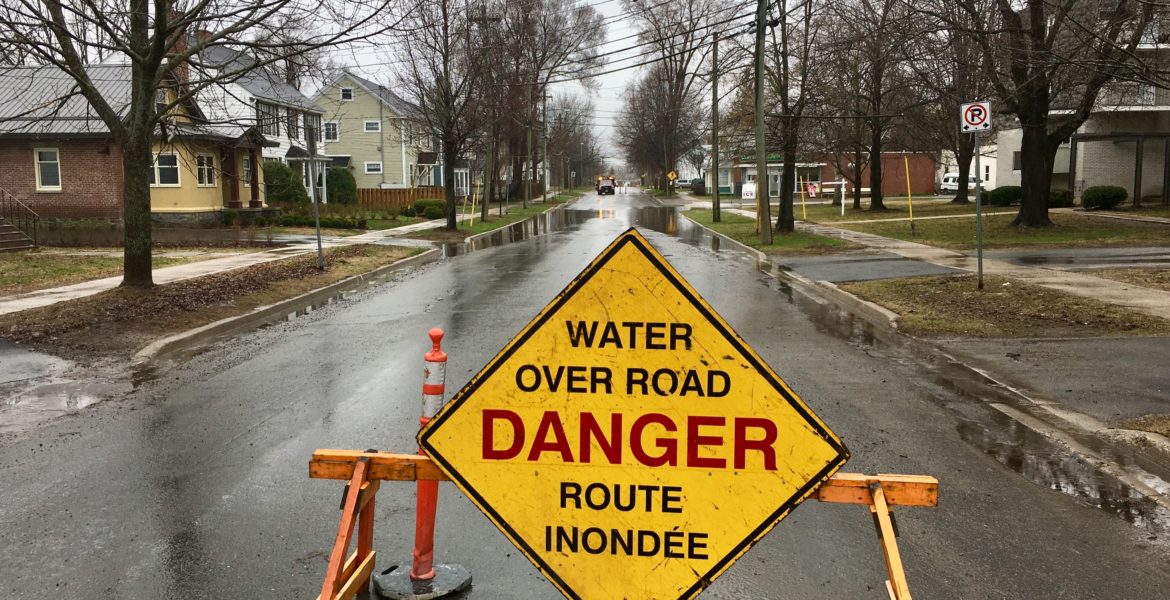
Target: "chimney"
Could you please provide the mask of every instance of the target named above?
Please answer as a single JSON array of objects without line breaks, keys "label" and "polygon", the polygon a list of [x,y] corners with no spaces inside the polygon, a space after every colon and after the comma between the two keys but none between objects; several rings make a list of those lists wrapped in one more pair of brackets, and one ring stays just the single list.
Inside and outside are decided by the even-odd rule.
[{"label": "chimney", "polygon": [[[184,27],[175,34],[175,41],[171,48],[171,54],[176,55],[184,53],[188,50],[188,37]],[[188,83],[189,77],[189,66],[186,60],[176,66],[172,74],[174,78],[180,86],[184,86]],[[168,11],[167,18],[167,29],[171,29],[172,24],[180,19],[179,13],[172,8]]]}]

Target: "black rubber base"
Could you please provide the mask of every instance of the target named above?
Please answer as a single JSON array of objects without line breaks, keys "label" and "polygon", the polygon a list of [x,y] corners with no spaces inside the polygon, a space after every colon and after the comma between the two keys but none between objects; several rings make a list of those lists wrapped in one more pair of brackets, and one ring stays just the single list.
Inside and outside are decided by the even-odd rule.
[{"label": "black rubber base", "polygon": [[441,564],[434,564],[435,578],[416,581],[410,578],[411,564],[392,566],[373,577],[375,591],[380,597],[392,600],[427,600],[440,598],[463,591],[471,587],[472,575],[461,565]]}]

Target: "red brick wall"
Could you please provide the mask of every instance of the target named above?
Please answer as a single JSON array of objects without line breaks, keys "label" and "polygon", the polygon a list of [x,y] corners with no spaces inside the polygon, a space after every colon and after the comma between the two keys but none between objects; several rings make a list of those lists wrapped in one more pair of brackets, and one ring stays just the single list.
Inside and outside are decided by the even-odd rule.
[{"label": "red brick wall", "polygon": [[[882,195],[905,195],[907,184],[904,157],[908,157],[911,189],[914,195],[935,195],[936,164],[935,155],[927,153],[917,153],[907,154],[892,152],[882,154]],[[825,157],[826,165],[821,168],[822,181],[830,181],[838,179],[832,155]],[[862,173],[862,188],[870,188],[870,170],[867,164]],[[846,165],[852,156],[842,156],[842,163]]]},{"label": "red brick wall", "polygon": [[[48,141],[0,140],[0,187],[30,206],[43,217],[76,218],[122,218],[122,164],[120,147],[107,140],[73,140]],[[61,192],[36,192],[34,148],[55,148],[59,149],[62,188]]]}]

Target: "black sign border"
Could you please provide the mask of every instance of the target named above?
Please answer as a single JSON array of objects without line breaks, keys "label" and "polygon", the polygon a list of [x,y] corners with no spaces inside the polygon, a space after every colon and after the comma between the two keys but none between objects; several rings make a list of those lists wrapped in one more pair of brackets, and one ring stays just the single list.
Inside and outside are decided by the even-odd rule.
[{"label": "black sign border", "polygon": [[771,369],[759,361],[755,352],[714,313],[709,305],[678,278],[635,228],[631,227],[621,235],[579,275],[515,338],[457,393],[417,436],[420,447],[472,498],[473,502],[566,596],[575,600],[582,598],[543,559],[491,506],[469,482],[430,443],[430,436],[518,349],[557,312],[583,286],[626,245],[632,244],[680,291],[753,366],[834,450],[838,453],[827,465],[783,503],[707,572],[679,596],[680,600],[691,598],[706,588],[727,568],[773,528],[822,483],[844,464],[849,457],[848,449],[814,417],[808,411],[804,405],[793,397]]}]

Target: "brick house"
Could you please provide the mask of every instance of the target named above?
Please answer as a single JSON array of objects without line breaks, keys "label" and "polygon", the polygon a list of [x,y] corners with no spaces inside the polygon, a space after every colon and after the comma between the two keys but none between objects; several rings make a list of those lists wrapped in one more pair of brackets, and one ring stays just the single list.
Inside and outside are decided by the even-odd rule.
[{"label": "brick house", "polygon": [[[45,217],[120,219],[122,212],[122,151],[101,120],[83,97],[76,93],[73,79],[54,65],[0,68],[0,189]],[[161,220],[217,220],[223,208],[237,206],[263,207],[263,170],[255,168],[266,140],[253,129],[238,125],[209,123],[194,103],[184,103],[167,117],[155,137],[150,187],[152,212]],[[101,94],[117,112],[125,111],[130,101],[130,66],[119,64],[101,64],[90,67],[89,74]],[[173,100],[172,91],[160,90],[158,102]]]},{"label": "brick house", "polygon": [[[905,195],[907,186],[906,166],[909,166],[909,182],[912,193],[916,195],[932,195],[936,193],[936,183],[937,153],[915,152],[883,152],[881,157],[883,170],[882,192],[884,196]],[[822,183],[841,180],[840,170],[853,168],[848,154],[824,156],[812,159],[798,159],[796,170],[798,180],[813,184],[819,194],[823,189]],[[739,195],[743,183],[756,181],[757,167],[753,155],[741,155],[722,162],[717,174],[708,173],[706,182],[709,187],[716,175],[719,179],[720,192],[724,194]],[[769,154],[767,158],[767,169],[769,176],[769,197],[778,198],[784,163],[779,154]],[[867,164],[862,170],[862,189],[868,191],[870,170]],[[852,190],[852,184],[847,184],[847,190]]]}]

